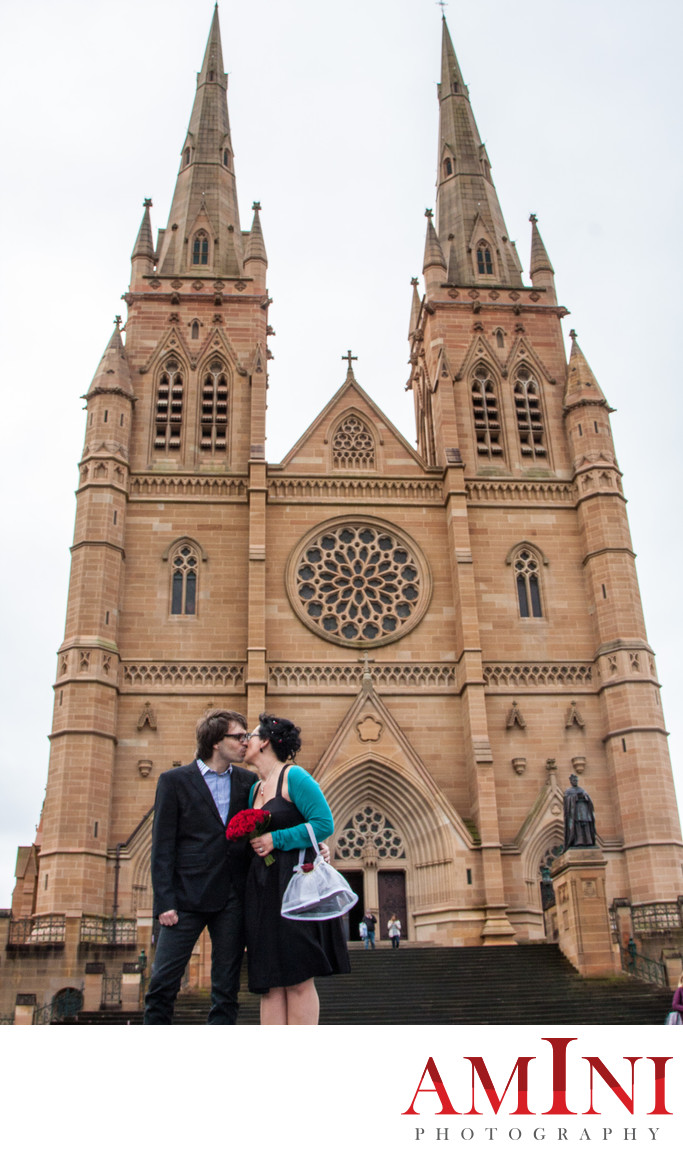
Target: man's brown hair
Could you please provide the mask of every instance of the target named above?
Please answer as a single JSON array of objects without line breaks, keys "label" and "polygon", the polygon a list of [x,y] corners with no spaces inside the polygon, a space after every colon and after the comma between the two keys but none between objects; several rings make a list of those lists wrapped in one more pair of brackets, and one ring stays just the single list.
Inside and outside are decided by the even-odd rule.
[{"label": "man's brown hair", "polygon": [[221,741],[228,732],[231,723],[241,725],[246,731],[247,721],[243,715],[235,711],[220,709],[214,709],[205,713],[197,723],[196,732],[197,748],[196,757],[205,761],[211,757],[215,744]]}]

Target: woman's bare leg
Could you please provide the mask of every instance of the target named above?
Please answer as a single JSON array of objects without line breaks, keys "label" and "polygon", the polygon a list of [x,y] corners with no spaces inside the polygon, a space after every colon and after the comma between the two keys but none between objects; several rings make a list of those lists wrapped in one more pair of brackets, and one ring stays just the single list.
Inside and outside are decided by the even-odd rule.
[{"label": "woman's bare leg", "polygon": [[286,1000],[287,1025],[317,1025],[319,1020],[319,1001],[313,977],[300,984],[285,988]]},{"label": "woman's bare leg", "polygon": [[272,988],[261,997],[260,1012],[260,1025],[287,1025],[287,1003],[286,992],[284,988]]}]

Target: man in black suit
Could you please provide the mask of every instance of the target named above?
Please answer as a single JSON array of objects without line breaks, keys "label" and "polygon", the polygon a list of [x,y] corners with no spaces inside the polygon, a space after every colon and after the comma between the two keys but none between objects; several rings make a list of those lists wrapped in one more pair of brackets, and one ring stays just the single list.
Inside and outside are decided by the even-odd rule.
[{"label": "man in black suit", "polygon": [[258,776],[234,764],[243,761],[248,737],[244,715],[226,709],[209,711],[197,724],[197,757],[191,764],[166,771],[160,776],[156,792],[151,865],[154,894],[154,915],[159,917],[160,931],[149,989],[145,999],[145,1024],[172,1024],[173,1011],[182,976],[200,933],[208,926],[212,947],[210,1024],[235,1024],[240,971],[244,950],[243,901],[247,870],[251,857],[248,840],[230,843],[225,838],[225,825],[234,814],[248,807],[250,789]]}]

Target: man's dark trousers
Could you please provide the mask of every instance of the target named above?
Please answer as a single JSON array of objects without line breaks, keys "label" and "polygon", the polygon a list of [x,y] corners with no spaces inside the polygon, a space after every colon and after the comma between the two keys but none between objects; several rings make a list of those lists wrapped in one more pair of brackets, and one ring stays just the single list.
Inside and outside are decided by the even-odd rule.
[{"label": "man's dark trousers", "polygon": [[204,927],[208,927],[212,945],[211,1004],[207,1024],[220,1025],[236,1024],[240,972],[244,951],[243,905],[241,896],[232,890],[225,908],[211,913],[178,910],[178,921],[173,927],[161,926],[149,989],[145,998],[145,1024],[170,1025],[173,1019],[174,1004],[186,966],[190,959],[194,946]]}]

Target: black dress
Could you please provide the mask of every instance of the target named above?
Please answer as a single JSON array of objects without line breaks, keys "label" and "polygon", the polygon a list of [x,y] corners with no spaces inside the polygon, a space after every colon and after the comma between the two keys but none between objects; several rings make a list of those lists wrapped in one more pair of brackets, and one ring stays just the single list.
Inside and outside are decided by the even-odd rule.
[{"label": "black dress", "polygon": [[[273,850],[275,862],[267,867],[263,858],[254,854],[248,874],[245,898],[245,918],[249,990],[255,993],[264,993],[271,988],[294,986],[312,977],[350,972],[350,966],[341,918],[317,922],[297,921],[283,918],[281,914],[282,897],[299,858],[299,850]],[[304,821],[297,807],[282,796],[283,770],[279,778],[275,797],[263,806],[271,815],[268,832],[300,825]],[[307,853],[307,860],[312,860],[314,854],[312,846]]]}]

